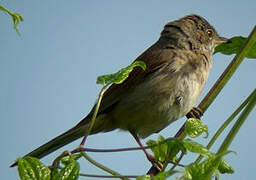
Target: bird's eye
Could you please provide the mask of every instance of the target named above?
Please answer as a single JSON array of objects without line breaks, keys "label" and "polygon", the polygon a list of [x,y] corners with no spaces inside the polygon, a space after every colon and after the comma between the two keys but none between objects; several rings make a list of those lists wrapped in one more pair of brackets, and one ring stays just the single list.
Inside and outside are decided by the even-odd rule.
[{"label": "bird's eye", "polygon": [[210,29],[209,28],[206,32],[208,36],[208,37],[212,37],[213,35],[213,31]]}]

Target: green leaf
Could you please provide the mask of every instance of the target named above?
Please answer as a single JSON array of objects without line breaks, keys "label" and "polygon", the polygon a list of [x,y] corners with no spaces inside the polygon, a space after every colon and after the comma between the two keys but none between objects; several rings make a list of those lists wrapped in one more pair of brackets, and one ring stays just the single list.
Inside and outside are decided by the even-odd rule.
[{"label": "green leaf", "polygon": [[184,147],[189,151],[195,153],[197,153],[204,156],[209,157],[211,155],[208,149],[202,145],[196,142],[189,140],[184,140],[183,143]]},{"label": "green leaf", "polygon": [[0,5],[0,10],[1,10],[9,14],[9,16],[10,14],[13,20],[14,26],[14,28],[18,34],[19,36],[20,34],[19,30],[18,32],[17,26],[19,22],[24,21],[23,17],[19,14],[17,13],[15,13],[7,9]]},{"label": "green leaf", "polygon": [[155,157],[157,161],[164,162],[166,159],[168,151],[168,147],[166,143],[164,142],[165,140],[163,136],[159,136],[158,139],[158,155],[156,156]]},{"label": "green leaf", "polygon": [[155,176],[151,179],[153,180],[164,180],[171,175],[167,174],[169,173],[163,172],[158,173],[156,176]]},{"label": "green leaf", "polygon": [[36,158],[27,156],[27,157],[22,158],[18,158],[17,163],[18,161],[18,169],[19,175],[22,180],[36,180],[34,179],[41,180],[50,180],[50,172],[49,168],[42,163]]},{"label": "green leaf", "polygon": [[148,140],[146,143],[150,148],[151,150],[154,154],[155,159],[158,160],[159,154],[159,149],[157,141],[152,140]]},{"label": "green leaf", "polygon": [[60,180],[77,180],[79,176],[79,174],[80,168],[78,162],[74,160],[71,160],[69,164],[68,164],[62,169],[61,169],[59,177],[60,177]]},{"label": "green leaf", "polygon": [[171,176],[172,175],[178,172],[179,171],[164,171],[166,172],[161,172],[157,174],[158,175],[152,177],[149,175],[140,176],[135,179],[138,180],[164,180]]},{"label": "green leaf", "polygon": [[154,157],[156,161],[158,161],[162,162],[166,161],[166,160],[168,153],[168,145],[166,141],[163,136],[159,136],[158,139],[158,141],[151,140],[147,141],[147,145],[152,147],[151,148],[151,149],[154,154]]},{"label": "green leaf", "polygon": [[55,167],[51,169],[51,180],[58,180],[62,177],[60,177],[59,169],[56,167]]},{"label": "green leaf", "polygon": [[20,32],[19,32],[17,27],[18,23],[24,21],[23,17],[19,14],[17,13],[12,13],[12,17],[14,24],[14,28],[18,34],[19,36],[20,34]]},{"label": "green leaf", "polygon": [[199,180],[211,180],[213,174],[216,170],[218,166],[216,168],[216,163],[217,165],[220,161],[219,159],[215,158],[212,157],[204,161],[200,164],[198,164],[194,163],[185,168],[185,172],[184,175],[185,179],[189,179],[194,180],[194,179]]},{"label": "green leaf", "polygon": [[162,162],[169,161],[169,160],[175,162],[177,161],[176,154],[180,151],[182,151],[184,153],[187,151],[183,145],[183,141],[180,140],[175,138],[169,139],[164,139],[164,137],[160,136],[159,136],[157,141],[151,140],[147,141],[147,144],[150,148],[154,155],[155,160]]},{"label": "green leaf", "polygon": [[172,175],[178,172],[178,171],[169,170],[167,171],[158,173],[158,174],[151,179],[155,180],[164,180],[171,176]]},{"label": "green leaf", "polygon": [[135,179],[137,180],[152,180],[151,176],[149,175],[143,175],[145,176],[140,176]]},{"label": "green leaf", "polygon": [[206,134],[206,138],[208,135],[208,129],[207,125],[206,125],[199,119],[193,118],[189,118],[186,123],[185,126],[185,131],[189,137],[193,138],[200,136],[204,131]]},{"label": "green leaf", "polygon": [[233,174],[234,173],[234,169],[223,159],[222,159],[218,167],[219,172],[223,174],[227,174],[225,173],[229,174]]},{"label": "green leaf", "polygon": [[138,66],[142,68],[144,71],[146,68],[146,64],[144,62],[140,61],[135,61],[135,62],[125,68],[122,69],[116,73],[112,74],[103,75],[98,77],[96,83],[99,84],[103,84],[101,85],[106,86],[112,83],[119,84],[120,84],[127,78],[134,68]]},{"label": "green leaf", "polygon": [[179,139],[174,138],[174,139],[167,140],[168,149],[169,155],[168,160],[170,160],[174,162],[176,162],[177,158],[176,156],[178,153],[180,151],[185,154],[187,150],[186,149],[183,144],[183,141]]},{"label": "green leaf", "polygon": [[[247,39],[247,38],[240,36],[235,36],[237,37],[232,37],[231,40],[233,42],[229,43],[225,43],[220,45],[215,48],[215,52],[214,53],[220,52],[220,53],[228,55],[233,54],[237,54],[238,50],[244,45]],[[255,43],[249,52],[246,56],[248,58],[256,58],[256,43]]]},{"label": "green leaf", "polygon": [[193,179],[200,180],[211,180],[212,177],[214,172],[215,172],[217,179],[218,177],[218,168],[220,164],[222,161],[222,157],[228,153],[230,152],[224,152],[226,153],[212,154],[206,160],[199,164],[195,163],[191,164],[185,168],[184,177],[186,180],[188,179],[195,180]]},{"label": "green leaf", "polygon": [[61,159],[61,163],[65,165],[69,164],[72,160],[77,160],[83,156],[79,153],[78,154],[74,154],[65,156],[62,158]]}]

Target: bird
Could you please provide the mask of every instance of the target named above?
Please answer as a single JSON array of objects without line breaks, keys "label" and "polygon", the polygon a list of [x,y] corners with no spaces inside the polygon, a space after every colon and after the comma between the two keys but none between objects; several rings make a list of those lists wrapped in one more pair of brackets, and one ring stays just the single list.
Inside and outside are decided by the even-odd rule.
[{"label": "bird", "polygon": [[[173,122],[186,115],[195,105],[204,87],[212,65],[212,57],[215,47],[223,43],[228,43],[228,39],[220,36],[211,24],[207,20],[200,16],[195,14],[191,14],[166,24],[161,32],[159,39],[150,47],[134,60],[146,63],[146,71],[139,67],[135,67],[126,80],[120,84],[112,84],[104,94],[99,109],[95,122],[90,135],[102,132],[108,132],[116,129],[120,129],[131,133],[140,145],[139,139],[147,137],[154,133],[157,133]],[[33,151],[25,155],[34,157],[41,158],[69,143],[84,136],[88,130],[96,106],[76,125],[67,131],[39,147]],[[18,163],[13,163],[11,167],[15,166]]]}]

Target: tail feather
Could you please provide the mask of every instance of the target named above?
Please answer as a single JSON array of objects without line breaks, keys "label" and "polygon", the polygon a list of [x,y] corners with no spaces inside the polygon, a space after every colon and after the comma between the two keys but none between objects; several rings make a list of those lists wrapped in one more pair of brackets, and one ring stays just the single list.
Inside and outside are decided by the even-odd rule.
[{"label": "tail feather", "polygon": [[[41,158],[45,156],[71,142],[85,135],[88,129],[88,125],[89,126],[87,117],[81,121],[78,125],[70,129],[64,133],[58,136],[46,143],[42,145],[36,149],[29,153],[23,157],[30,156],[38,158]],[[17,165],[17,161],[10,166],[11,167],[13,167]]]}]

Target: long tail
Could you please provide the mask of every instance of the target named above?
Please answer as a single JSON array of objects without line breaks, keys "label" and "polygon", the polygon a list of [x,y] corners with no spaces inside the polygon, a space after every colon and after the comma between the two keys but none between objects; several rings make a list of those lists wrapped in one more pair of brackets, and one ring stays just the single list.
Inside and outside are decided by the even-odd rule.
[{"label": "long tail", "polygon": [[[89,125],[89,116],[87,116],[78,124],[74,127],[70,129],[64,133],[58,136],[46,143],[42,145],[36,149],[29,153],[24,156],[33,156],[31,157],[41,158],[60,148],[69,143],[85,135],[88,129]],[[17,161],[10,166],[11,167],[13,167],[17,165]]]}]

